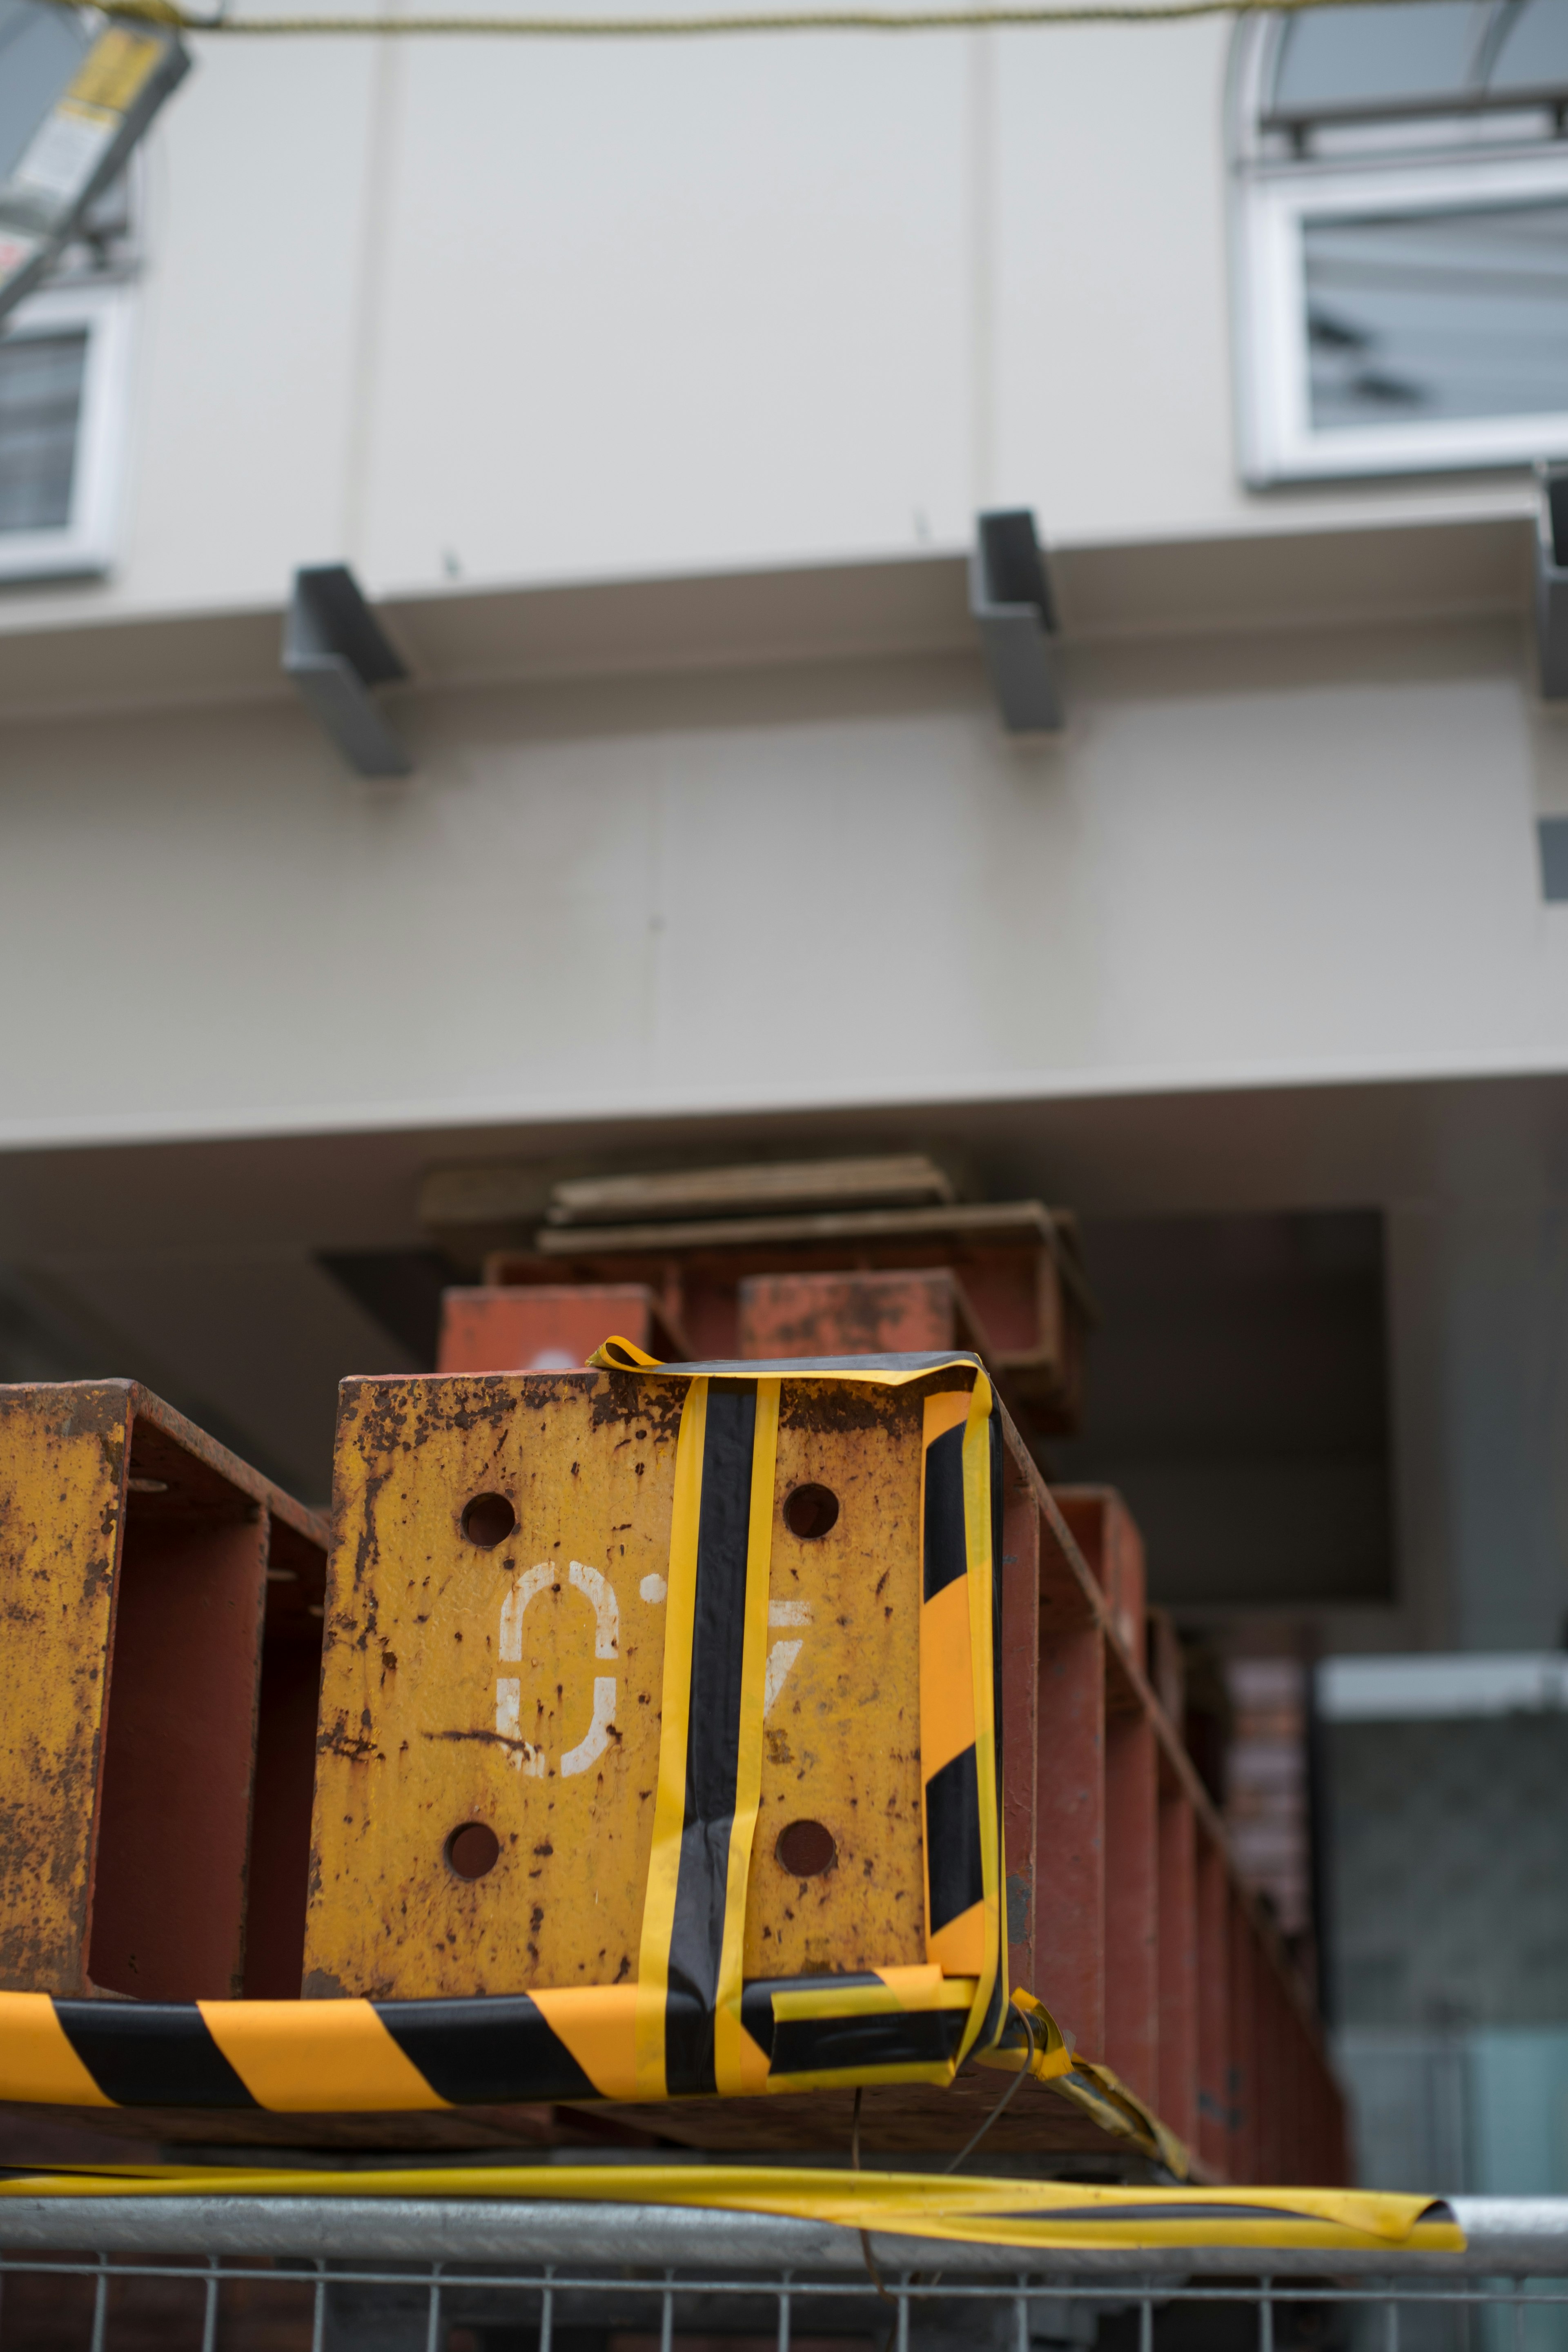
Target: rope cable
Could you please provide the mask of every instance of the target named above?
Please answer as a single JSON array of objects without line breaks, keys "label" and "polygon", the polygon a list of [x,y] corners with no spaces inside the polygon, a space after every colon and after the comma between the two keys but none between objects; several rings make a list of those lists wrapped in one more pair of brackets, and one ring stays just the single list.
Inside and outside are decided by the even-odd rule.
[{"label": "rope cable", "polygon": [[[1227,16],[1289,15],[1322,7],[1387,5],[1391,0],[1150,0],[1146,6],[1129,0],[1042,0],[1042,5],[919,8],[864,6],[649,16],[367,15],[363,16],[239,15],[196,16],[174,0],[110,0],[113,15],[194,34],[237,36],[354,35],[464,35],[575,39],[655,38],[740,34],[826,31],[908,32],[1175,23]],[[1394,5],[1416,5],[1416,0],[1394,0]]]}]

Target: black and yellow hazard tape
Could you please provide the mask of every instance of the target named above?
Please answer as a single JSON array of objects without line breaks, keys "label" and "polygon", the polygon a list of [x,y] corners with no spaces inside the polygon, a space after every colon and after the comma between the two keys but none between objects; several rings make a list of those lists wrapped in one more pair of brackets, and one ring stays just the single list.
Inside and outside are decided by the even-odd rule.
[{"label": "black and yellow hazard tape", "polygon": [[[969,2052],[998,2040],[1008,2003],[1001,1906],[999,1429],[990,1383],[976,1357],[962,1354],[895,1355],[661,1366],[630,1342],[613,1337],[589,1360],[600,1369],[680,1378],[687,1383],[678,1442],[670,1539],[659,1769],[637,1978],[637,2095],[641,2097],[888,2080],[948,2082]],[[775,1449],[782,1388],[812,1379],[898,1386],[948,1371],[959,1379],[922,1399],[922,1598],[920,1635],[921,1721],[927,1886],[927,1956],[945,1982],[967,1985],[962,2017],[954,1996],[900,2035],[871,2012],[853,2033],[839,2020],[818,2063],[758,2065],[758,2044],[744,2024],[741,1959],[747,1884],[760,1793]],[[823,1980],[831,2015],[844,1979]],[[879,2002],[891,2007],[888,1987],[906,1971],[888,1970]],[[791,2053],[806,2045],[792,2030],[780,2047]]]},{"label": "black and yellow hazard tape", "polygon": [[653,2165],[492,2166],[316,2170],[295,2168],[132,2166],[15,2174],[0,2180],[0,2197],[366,2197],[572,2200],[784,2216],[889,2234],[1038,2251],[1221,2246],[1282,2253],[1310,2250],[1385,2254],[1463,2252],[1466,2239],[1445,2203],[1426,2198],[1347,2190],[1095,2188],[1079,2184],[804,2167]]},{"label": "black and yellow hazard tape", "polygon": [[[627,2101],[647,2096],[639,2067],[639,1988],[633,1984],[468,1999],[210,2001],[170,2003],[62,2000],[41,1994],[0,1993],[0,2100],[79,2105],[212,2107],[301,2113],[403,2112],[517,2102]],[[949,2081],[973,2000],[973,1985],[924,1966],[840,1977],[765,1980],[742,1988],[740,2032],[747,2048],[741,2084],[751,2091],[799,2090],[861,2082]],[[670,2044],[684,2051],[702,2047],[713,2016],[689,1990],[669,1995]]]},{"label": "black and yellow hazard tape", "polygon": [[[976,1357],[954,1353],[663,1366],[616,1338],[589,1360],[595,1369],[680,1379],[685,1386],[675,1465],[658,1787],[637,1978],[632,1983],[463,1999],[128,2002],[0,1993],[0,2099],[54,2104],[250,2108],[295,2113],[385,2112],[538,2101],[647,2101],[882,2084],[948,2084],[969,2055],[1021,2064],[1027,2040],[1009,2002],[1002,1920],[999,1428],[989,1381]],[[922,1588],[920,1673],[927,1903],[927,1962],[850,1975],[744,1983],[742,1956],[747,1885],[760,1797],[776,1436],[783,1388],[804,1380],[900,1386],[947,1373],[922,1396]],[[1067,2077],[1073,2063],[1043,2011],[1036,2018],[1031,2072]],[[1083,2092],[1152,2141],[1158,2129],[1133,2103],[1086,2080]]]}]

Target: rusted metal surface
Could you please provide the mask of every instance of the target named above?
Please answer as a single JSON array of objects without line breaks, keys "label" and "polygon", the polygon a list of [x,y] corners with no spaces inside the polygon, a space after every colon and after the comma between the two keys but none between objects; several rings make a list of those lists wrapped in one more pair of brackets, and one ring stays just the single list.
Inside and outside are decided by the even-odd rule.
[{"label": "rusted metal surface", "polygon": [[738,1293],[738,1354],[749,1360],[823,1355],[980,1349],[979,1336],[961,1286],[950,1267],[930,1270],[757,1276],[742,1280]]},{"label": "rusted metal surface", "polygon": [[1142,1538],[1126,1506],[1114,1488],[1089,1486],[1055,1486],[1052,1497],[1105,1599],[1122,1643],[1132,1655],[1143,1662],[1146,1651],[1146,1577]]},{"label": "rusted metal surface", "polygon": [[1158,1898],[1158,1759],[1152,1721],[1133,1701],[1125,1700],[1108,1716],[1106,1757],[1105,1986],[1105,2058],[1118,2074],[1154,2107],[1159,2105],[1159,1983],[1162,1925]]},{"label": "rusted metal surface", "polygon": [[0,1989],[79,1994],[100,1989],[152,1998],[220,1996],[241,1990],[257,1715],[266,1704],[260,1662],[269,1540],[319,1562],[325,1540],[321,1523],[134,1382],[110,1381],[0,1388],[0,1599],[7,1634],[0,1654]]},{"label": "rusted metal surface", "polygon": [[[8,1614],[0,1725],[4,1982],[26,1990],[285,1994],[298,1986],[316,1609],[331,1621],[316,1770],[310,1989],[441,1993],[603,1980],[635,1972],[662,1687],[662,1614],[679,1383],[587,1373],[357,1383],[344,1412],[331,1589],[321,1586],[321,1524],[129,1382],[0,1391],[0,1592]],[[1113,1496],[1067,1496],[1078,1540],[1014,1428],[1004,1423],[1004,1802],[1010,1964],[1091,2057],[1108,2058],[1221,2177],[1342,2178],[1344,2123],[1309,1997],[1231,1864],[1222,1828],[1147,1673],[1137,1531]],[[749,1977],[921,1958],[918,1675],[920,1419],[898,1391],[857,1393],[854,1411],[784,1412],[774,1498],[819,1482],[841,1498],[836,1528],[808,1539],[778,1527],[773,1554],[779,1657],[744,1947]],[[648,2116],[601,2108],[325,2121],[310,2135],[343,2145],[468,2146],[647,2131]],[[847,2095],[676,2103],[658,2111],[660,2136],[700,2147],[837,2147],[848,2128]],[[967,2069],[950,2092],[878,2088],[864,2100],[867,2147],[952,2148],[995,2097],[995,2077]],[[1000,2150],[1095,2151],[1135,2170],[1142,2157],[1056,2095],[1041,2093],[997,2126]],[[827,1825],[840,1860],[805,1891],[773,1859],[778,1825],[805,1817]],[[446,1864],[446,1840],[467,1822],[493,1822],[505,1845],[493,1872],[464,1882]],[[121,1725],[143,1743],[142,1798],[121,1805],[112,1785],[117,1662]],[[500,1491],[517,1517],[510,1540],[484,1545],[462,1532],[468,1505]],[[255,1741],[262,1767],[248,1852],[233,1831]],[[143,1941],[167,1922],[171,1974],[143,1982]],[[160,1721],[206,1706],[200,1740],[161,1742]],[[270,2123],[202,2121],[208,2137],[268,2137]],[[246,1874],[267,1920],[240,1943]],[[145,1876],[161,1893],[133,1917],[122,1906]]]},{"label": "rusted metal surface", "polygon": [[[679,1383],[650,1392],[628,1375],[575,1374],[347,1382],[339,1418],[306,1955],[308,1993],[461,1994],[627,1980],[634,1973],[656,1789],[663,1643],[662,1602],[680,1399]],[[448,1841],[468,1822],[490,1827],[500,1856],[484,1876],[464,1879],[447,1860]],[[516,1528],[500,1527],[469,1508],[482,1496],[500,1497]]]},{"label": "rusted metal surface", "polygon": [[290,1999],[300,1995],[302,1976],[325,1589],[325,1550],[321,1529],[308,1535],[271,1514],[249,1855],[243,1991],[249,1998]]},{"label": "rusted metal surface", "polygon": [[[570,1374],[350,1383],[339,1427],[336,1532],[330,1578],[306,1986],[315,1993],[457,1994],[626,1982],[636,1971],[658,1767],[668,1529],[682,1383],[585,1370]],[[746,1974],[764,1977],[925,1960],[918,1721],[921,1402],[902,1390],[785,1397],[778,1439],[768,1685],[761,1806],[743,1944]],[[775,1858],[779,1832],[802,1818],[826,1826],[837,1860],[805,1881]],[[839,1511],[825,1535],[798,1537],[782,1517],[785,1497],[807,1484],[828,1487]],[[500,1856],[480,1878],[463,1880],[448,1860],[450,1839],[468,1822],[489,1827]],[[516,1526],[488,1548],[463,1532],[476,1496],[503,1496]]]},{"label": "rusted metal surface", "polygon": [[622,1283],[594,1286],[485,1286],[453,1288],[445,1292],[437,1369],[445,1373],[574,1369],[583,1365],[608,1333],[617,1333],[661,1361],[680,1360],[687,1352],[684,1336],[673,1328],[654,1292],[645,1284]]},{"label": "rusted metal surface", "polygon": [[[569,1375],[357,1383],[342,1419],[311,1919],[312,1990],[409,1994],[515,1990],[613,1979],[636,1969],[662,1664],[662,1619],[639,1595],[666,1558],[678,1386],[588,1371]],[[1120,1498],[1103,1489],[1066,1496],[1080,1545],[1014,1428],[1004,1423],[1004,1823],[1011,1975],[1043,1998],[1086,2055],[1110,2060],[1134,2093],[1198,2142],[1201,2161],[1216,2178],[1274,2155],[1283,2178],[1336,2177],[1340,2107],[1310,2003],[1267,1921],[1234,1875],[1222,1828],[1146,1672],[1141,1542]],[[809,1480],[840,1496],[836,1529],[809,1542],[775,1531],[776,1642],[794,1647],[769,1717],[763,1809],[745,1932],[748,1977],[880,1964],[921,1957],[915,1639],[900,1650],[881,1612],[918,1608],[919,1427],[892,1391],[858,1394],[853,1415],[784,1418],[774,1502]],[[848,2098],[826,2093],[788,2100],[675,2101],[658,2110],[660,2134],[701,2147],[834,2146],[847,2129]],[[971,2069],[950,2092],[868,2089],[863,2104],[868,2147],[948,2148],[995,2094],[993,2079]],[[572,1559],[613,1588],[619,1626],[613,1741],[587,1772],[560,1770],[594,1718],[595,1618]],[[1116,2150],[1112,2135],[1055,2095],[1022,2103],[998,2131],[997,2148]],[[805,1815],[827,1824],[841,1859],[805,1893],[773,1861],[776,1825]],[[443,1843],[466,1819],[493,1825],[503,1858],[472,1885],[453,1879]],[[503,1492],[518,1516],[511,1539],[485,1551],[462,1535],[464,1509],[483,1491]],[[1237,2129],[1238,2084],[1289,2104],[1295,2136]],[[500,1658],[502,1604],[531,1576],[527,1637],[511,1661]],[[515,1731],[497,1733],[496,1688],[517,1680]],[[543,1769],[512,1761],[525,1739]],[[636,2129],[638,2112],[595,2110]]]},{"label": "rusted metal surface", "polygon": [[79,1990],[85,1983],[90,1861],[95,1835],[105,1687],[125,1475],[126,1415],[121,1392],[97,1385],[69,1390],[32,1388],[0,1391],[0,1602],[5,1626],[0,1673],[0,1989]]},{"label": "rusted metal surface", "polygon": [[1162,2116],[1190,2147],[1197,2145],[1199,2123],[1199,2017],[1200,1941],[1196,1895],[1197,1828],[1191,1806],[1167,1765],[1160,1775],[1156,1916],[1158,1927],[1158,2107]]},{"label": "rusted metal surface", "polygon": [[[1011,1409],[1042,1431],[1071,1431],[1081,1413],[1084,1337],[1093,1312],[1072,1218],[1035,1202],[724,1219],[605,1228],[546,1226],[531,1252],[502,1251],[487,1260],[487,1284],[508,1287],[639,1281],[655,1292],[666,1318],[683,1332],[693,1357],[721,1359],[743,1355],[742,1285],[820,1275],[909,1276],[946,1268],[957,1284],[965,1344],[981,1353]],[[819,1300],[811,1311],[824,1337],[817,1352],[856,1352],[831,1336],[833,1318]],[[841,1330],[863,1323],[871,1310],[862,1298],[840,1310]]]},{"label": "rusted metal surface", "polygon": [[[1161,1801],[1156,1827],[1144,1810],[1144,1839],[1194,1841],[1195,1949],[1185,1898],[1154,1904],[1156,1977],[1163,1989],[1170,1966],[1179,1977],[1166,2042],[1163,1992],[1153,2048],[1129,2063],[1130,2086],[1173,2118],[1197,2108],[1197,2157],[1210,2178],[1332,2183],[1347,2177],[1343,2101],[1329,2063],[1310,1991],[1263,1907],[1238,1876],[1221,1821],[1148,1676],[1141,1621],[1142,1551],[1124,1506],[1106,1490],[1067,1492],[1081,1535],[1099,1553],[1086,1557],[1033,1462],[1029,1463],[1041,1523],[1040,1854],[1057,1840],[1058,1873],[1040,1872],[1036,1989],[1084,2049],[1104,2050],[1111,2021],[1094,2005],[1110,1995],[1111,1922],[1120,1916],[1109,1876],[1131,1864],[1137,1885],[1163,1879],[1157,1854],[1146,1864],[1136,1843],[1135,1818],[1121,1807],[1120,1836],[1107,1837],[1114,1774],[1094,1753],[1106,1754],[1121,1726],[1146,1724],[1155,1750]],[[1196,2049],[1180,1987],[1190,1968],[1196,1984]]]}]

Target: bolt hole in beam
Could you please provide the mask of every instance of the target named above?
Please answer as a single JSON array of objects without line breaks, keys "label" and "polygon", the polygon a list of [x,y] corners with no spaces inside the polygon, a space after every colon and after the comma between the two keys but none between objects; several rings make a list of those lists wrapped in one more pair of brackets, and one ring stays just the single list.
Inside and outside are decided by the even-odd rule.
[{"label": "bolt hole in beam", "polygon": [[783,1517],[789,1531],[802,1540],[812,1540],[825,1537],[837,1522],[840,1507],[837,1496],[828,1488],[819,1484],[805,1484],[792,1490],[783,1505]]},{"label": "bolt hole in beam", "polygon": [[837,1862],[837,1844],[826,1825],[817,1820],[801,1819],[787,1824],[780,1833],[775,1845],[775,1855],[781,1866],[791,1875],[804,1880],[825,1874]]},{"label": "bolt hole in beam", "polygon": [[492,1870],[500,1857],[500,1842],[489,1825],[479,1822],[468,1822],[459,1826],[449,1834],[444,1849],[446,1861],[455,1875],[472,1883],[483,1877]]},{"label": "bolt hole in beam", "polygon": [[472,1498],[462,1512],[461,1525],[464,1537],[478,1547],[488,1549],[496,1548],[512,1533],[517,1524],[515,1511],[506,1497],[497,1493],[483,1493]]}]

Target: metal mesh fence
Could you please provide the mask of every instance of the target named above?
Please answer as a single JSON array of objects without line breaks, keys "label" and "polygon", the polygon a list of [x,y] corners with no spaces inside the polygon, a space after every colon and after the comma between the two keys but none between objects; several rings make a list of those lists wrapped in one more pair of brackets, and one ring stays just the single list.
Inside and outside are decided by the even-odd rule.
[{"label": "metal mesh fence", "polygon": [[[1300,2274],[1259,2274],[1242,2248],[1151,2253],[1124,2248],[1063,2259],[932,2245],[887,2240],[862,2250],[855,2231],[829,2232],[827,2263],[797,2265],[799,2225],[608,2207],[572,2217],[561,2259],[548,2258],[549,2220],[528,2214],[517,2259],[475,2259],[461,2249],[475,2232],[435,2201],[359,2231],[324,2200],[295,2199],[242,2220],[215,2198],[172,2217],[153,2200],[99,2211],[97,2250],[38,2242],[0,2247],[0,2352],[1568,2352],[1568,2203],[1531,2202],[1530,2231],[1467,2227],[1472,2252],[1398,2277],[1304,2262]],[[392,2234],[399,2254],[320,2251],[323,2241],[385,2241]],[[1542,2264],[1535,2276],[1479,2267],[1508,2254]],[[0,2236],[38,2235],[47,2220],[36,2210],[20,2234],[0,2210]],[[493,2207],[483,2220],[492,2240],[520,2216]],[[89,2219],[78,2209],[60,2236],[82,2238]],[[777,2235],[779,2261],[759,2246]]]}]

